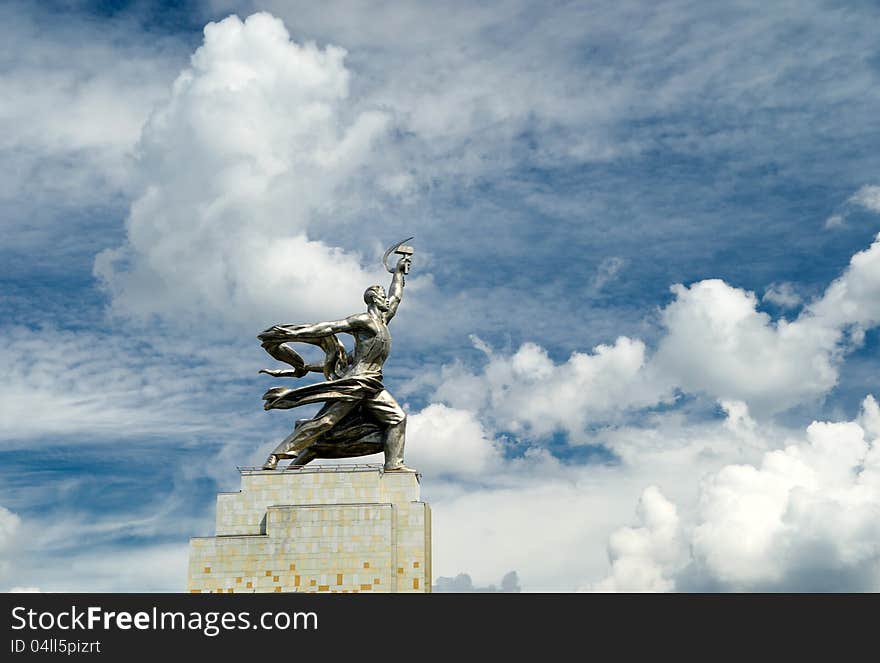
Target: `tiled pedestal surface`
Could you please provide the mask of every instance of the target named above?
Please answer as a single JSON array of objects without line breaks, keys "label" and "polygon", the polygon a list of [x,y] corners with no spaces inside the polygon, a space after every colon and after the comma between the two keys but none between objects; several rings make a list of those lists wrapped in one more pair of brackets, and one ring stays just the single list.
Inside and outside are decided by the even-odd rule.
[{"label": "tiled pedestal surface", "polygon": [[429,592],[431,588],[431,525],[429,504],[419,501],[419,475],[414,472],[384,472],[379,465],[323,465],[292,470],[241,469],[241,491],[217,494],[216,536],[191,538],[187,589],[192,593],[273,592]]}]

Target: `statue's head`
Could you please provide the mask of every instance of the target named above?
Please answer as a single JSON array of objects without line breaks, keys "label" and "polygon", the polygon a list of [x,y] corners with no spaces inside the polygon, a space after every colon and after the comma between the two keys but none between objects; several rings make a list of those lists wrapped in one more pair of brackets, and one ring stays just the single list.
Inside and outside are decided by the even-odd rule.
[{"label": "statue's head", "polygon": [[389,307],[385,291],[381,285],[372,285],[365,290],[364,295],[364,300],[368,307],[374,305],[381,311],[388,311]]}]

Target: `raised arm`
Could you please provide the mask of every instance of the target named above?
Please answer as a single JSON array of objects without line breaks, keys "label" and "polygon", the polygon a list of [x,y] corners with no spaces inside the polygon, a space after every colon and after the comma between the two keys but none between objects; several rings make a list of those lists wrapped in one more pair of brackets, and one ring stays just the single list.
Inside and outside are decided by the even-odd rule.
[{"label": "raised arm", "polygon": [[410,257],[403,257],[397,263],[388,294],[388,310],[385,314],[386,322],[391,320],[395,315],[402,297],[404,285],[404,275],[410,264]]}]

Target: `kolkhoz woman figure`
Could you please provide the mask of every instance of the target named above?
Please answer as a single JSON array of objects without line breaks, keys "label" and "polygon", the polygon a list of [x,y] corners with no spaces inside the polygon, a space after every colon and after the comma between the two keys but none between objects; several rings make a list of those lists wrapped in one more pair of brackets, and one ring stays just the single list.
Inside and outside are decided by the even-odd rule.
[{"label": "kolkhoz woman figure", "polygon": [[[277,377],[302,377],[311,372],[323,372],[326,381],[294,389],[279,387],[269,389],[264,395],[264,409],[286,409],[319,402],[325,404],[314,418],[297,421],[293,431],[270,454],[262,468],[268,470],[276,469],[279,460],[293,458],[292,466],[302,466],[316,458],[342,458],[384,452],[384,471],[410,471],[403,463],[406,414],[382,384],[382,367],[390,352],[391,342],[388,324],[395,314],[402,297],[405,275],[409,270],[413,248],[403,245],[405,239],[387,250],[382,262],[393,275],[388,296],[381,285],[370,286],[363,295],[368,310],[341,320],[303,325],[275,325],[258,335],[264,349],[274,358],[291,365],[293,369],[259,371]],[[325,353],[324,364],[307,364],[297,352],[284,344],[289,342],[306,342],[321,347]],[[353,356],[349,356],[337,336],[338,332],[352,334],[355,343]],[[387,259],[392,251],[402,256],[393,270],[388,268]]]}]

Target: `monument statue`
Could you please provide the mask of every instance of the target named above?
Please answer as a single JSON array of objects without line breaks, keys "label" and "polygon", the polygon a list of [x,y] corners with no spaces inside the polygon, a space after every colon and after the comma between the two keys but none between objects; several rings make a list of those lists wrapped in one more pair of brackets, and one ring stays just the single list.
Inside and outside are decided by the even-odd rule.
[{"label": "monument statue", "polygon": [[[372,285],[363,293],[367,310],[341,320],[297,325],[275,325],[258,335],[263,347],[272,357],[294,368],[278,370],[264,369],[259,372],[276,377],[302,377],[311,372],[323,373],[325,381],[293,389],[281,387],[270,388],[263,396],[264,409],[287,409],[320,402],[325,403],[314,417],[297,421],[293,431],[271,452],[262,468],[268,470],[276,469],[279,460],[293,458],[292,466],[302,466],[317,458],[335,458],[352,457],[384,452],[384,471],[409,471],[403,462],[406,414],[382,383],[382,367],[390,352],[391,340],[388,325],[398,309],[414,249],[404,245],[408,238],[389,247],[383,258],[383,264],[393,275],[387,296],[382,285]],[[300,354],[286,344],[291,342],[302,342],[321,347],[325,356],[323,363],[307,364]],[[350,356],[338,336],[339,332],[354,336],[354,352]],[[394,268],[389,267],[388,258],[393,251],[400,256]]]},{"label": "monument statue", "polygon": [[[391,246],[382,258],[386,269],[393,274],[388,294],[377,284],[365,290],[366,311],[338,321],[273,326],[257,336],[268,354],[287,366],[260,371],[276,378],[299,378],[319,372],[324,380],[295,389],[275,387],[264,394],[265,410],[293,408],[314,403],[321,407],[314,417],[297,421],[292,433],[273,449],[262,468],[240,467],[241,490],[217,494],[216,536],[191,538],[186,588],[192,593],[285,592],[430,592],[432,587],[431,506],[420,499],[420,475],[403,465],[406,414],[382,384],[382,367],[392,347],[388,324],[398,310],[414,250],[406,244],[412,237]],[[384,468],[366,464],[306,465],[313,459],[354,457],[381,452],[385,454]],[[296,350],[298,342],[318,347],[322,360],[307,362]],[[343,332],[354,337],[354,349],[349,353],[339,338]],[[293,471],[277,471],[281,459],[292,459]],[[395,267],[389,267],[389,256],[399,254]]]}]

